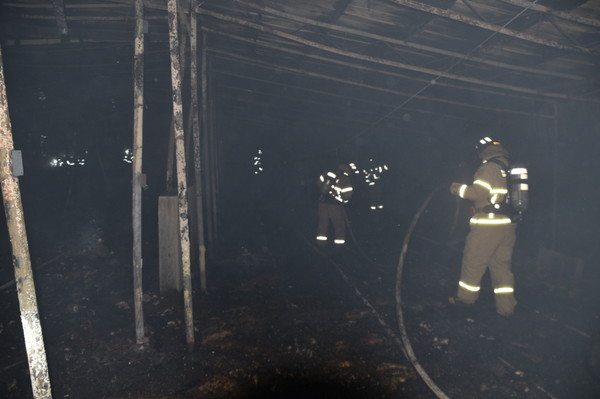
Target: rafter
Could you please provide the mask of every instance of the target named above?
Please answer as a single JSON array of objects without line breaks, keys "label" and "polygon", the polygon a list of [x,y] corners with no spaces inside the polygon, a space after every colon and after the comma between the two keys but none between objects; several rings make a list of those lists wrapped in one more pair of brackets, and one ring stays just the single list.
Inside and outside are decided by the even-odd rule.
[{"label": "rafter", "polygon": [[592,50],[580,47],[562,44],[555,41],[543,39],[537,36],[506,28],[474,19],[451,10],[442,9],[412,0],[388,0],[401,6],[417,10],[451,20],[473,26],[532,43],[562,50],[571,51],[587,54],[598,54]]},{"label": "rafter", "polygon": [[504,3],[522,7],[530,7],[530,9],[539,12],[550,15],[555,17],[584,25],[596,27],[600,27],[600,19],[594,19],[577,16],[570,13],[559,11],[554,10],[548,7],[538,4],[534,4],[530,1],[524,0],[498,0]]},{"label": "rafter", "polygon": [[[68,3],[64,5],[64,8],[69,9],[79,9],[102,8],[130,8],[133,6],[129,4],[120,4],[116,3],[112,4],[92,3],[88,4],[72,4]],[[4,7],[25,8],[34,9],[50,9],[54,7],[53,5],[49,4],[32,4],[13,2],[3,2],[2,5]]]},{"label": "rafter", "polygon": [[[208,27],[203,27],[203,31],[208,32],[216,36],[221,36],[245,43],[260,46],[284,53],[293,56],[312,59],[316,61],[322,61],[345,68],[349,68],[366,72],[373,74],[383,74],[395,78],[415,81],[424,84],[428,83],[428,80],[423,78],[417,78],[408,75],[390,71],[386,71],[376,68],[371,68],[365,65],[331,58],[315,54],[308,54],[302,51],[292,49],[288,47],[276,45],[262,41],[248,38],[225,32],[212,29]],[[471,93],[482,93],[518,99],[530,98],[529,96],[511,93],[507,93],[503,91],[472,86],[471,88],[448,82],[437,82],[438,86],[461,90]],[[537,100],[540,102],[552,100]],[[428,99],[427,95],[422,98]],[[274,65],[274,70],[278,67]]]},{"label": "rafter", "polygon": [[233,23],[277,36],[299,43],[331,53],[336,54],[355,59],[373,63],[421,73],[434,77],[435,79],[442,78],[452,79],[458,81],[489,87],[508,90],[519,93],[558,99],[573,99],[573,97],[559,93],[547,93],[534,89],[488,81],[427,68],[415,66],[407,64],[361,54],[345,51],[328,46],[274,29],[248,21],[222,14],[199,8],[197,8],[197,12],[204,15],[210,16],[219,20]]},{"label": "rafter", "polygon": [[[373,90],[403,97],[410,97],[412,93],[403,92],[399,90],[380,87],[365,83],[340,78],[335,76],[323,74],[286,66],[277,66],[278,69],[335,82],[346,84],[359,88]],[[552,118],[554,115],[535,114],[520,110],[512,110],[504,108],[502,109],[457,101],[422,95],[418,95],[413,98],[449,105],[455,105],[467,108],[509,113],[524,115],[534,115],[541,118]],[[225,55],[240,62],[249,63],[266,68],[274,68],[273,65],[266,62],[262,62],[235,54],[224,52],[213,48],[209,49],[210,53]],[[259,80],[261,79],[238,73],[229,72],[229,74],[252,80]],[[336,96],[336,93],[324,92],[320,94],[331,96]],[[262,83],[279,84],[272,81],[263,80]]]},{"label": "rafter", "polygon": [[[363,30],[354,29],[325,23],[279,11],[272,8],[253,3],[248,5],[257,10],[303,24],[326,28],[330,30],[334,30],[339,32],[352,34],[364,38],[376,40],[384,43],[402,46],[435,54],[456,58],[463,58],[464,54],[440,48],[425,45],[371,33]],[[471,56],[468,61],[506,69],[535,74],[539,74],[577,80],[581,80],[582,76],[558,72],[544,70],[537,68],[524,67],[513,64],[504,63],[474,56]],[[242,0],[233,0],[239,3]]]}]

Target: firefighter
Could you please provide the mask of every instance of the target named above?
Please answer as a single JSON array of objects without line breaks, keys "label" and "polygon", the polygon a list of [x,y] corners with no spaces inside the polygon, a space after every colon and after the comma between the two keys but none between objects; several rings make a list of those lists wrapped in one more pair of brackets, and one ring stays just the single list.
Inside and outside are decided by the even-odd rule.
[{"label": "firefighter", "polygon": [[480,283],[485,272],[489,269],[494,292],[496,311],[502,316],[511,316],[517,303],[514,294],[514,278],[511,268],[511,258],[516,239],[516,224],[512,222],[509,213],[503,210],[502,205],[508,192],[507,185],[508,152],[500,143],[484,136],[478,143],[477,150],[482,163],[475,173],[473,183],[469,185],[455,182],[451,184],[450,193],[473,202],[473,214],[470,220],[470,230],[467,236],[463,254],[461,273],[456,296],[448,299],[452,305],[471,305],[479,298]]},{"label": "firefighter", "polygon": [[374,211],[383,209],[382,194],[381,183],[380,181],[382,173],[388,170],[387,165],[378,166],[374,166],[374,162],[373,159],[369,159],[369,168],[363,170],[364,177],[369,191],[369,196],[370,210]]},{"label": "firefighter", "polygon": [[329,171],[321,175],[318,181],[319,193],[317,234],[316,239],[319,246],[325,246],[328,240],[328,235],[329,220],[333,226],[333,242],[335,247],[342,247],[345,243],[345,214],[344,205],[349,201],[352,196],[353,190],[350,178],[350,168],[344,164],[340,164],[335,172]]}]

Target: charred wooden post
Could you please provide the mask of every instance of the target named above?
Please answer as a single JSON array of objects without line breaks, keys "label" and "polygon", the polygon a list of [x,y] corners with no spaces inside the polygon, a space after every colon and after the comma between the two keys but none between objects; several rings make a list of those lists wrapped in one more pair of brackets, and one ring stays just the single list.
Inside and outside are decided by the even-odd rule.
[{"label": "charred wooden post", "polygon": [[144,185],[142,171],[143,137],[143,117],[144,95],[143,91],[144,75],[144,27],[143,0],[135,0],[136,19],[135,30],[135,40],[133,73],[134,79],[134,120],[132,177],[132,219],[133,241],[133,268],[134,300],[136,335],[136,344],[141,345],[146,343],[144,330],[142,270],[143,265],[142,252],[142,186]]},{"label": "charred wooden post", "polygon": [[174,138],[175,134],[174,129],[174,122],[172,119],[170,126],[167,150],[166,178],[165,189],[166,193],[170,193],[175,192],[174,166],[175,164],[174,160],[175,148],[175,142]]},{"label": "charred wooden post", "polygon": [[554,103],[553,109],[554,113],[553,118],[553,159],[554,157],[553,164],[554,166],[552,182],[552,193],[551,230],[551,249],[556,249],[557,231],[557,221],[558,199],[558,184],[559,186],[558,178],[560,161],[559,158],[559,145],[558,143],[559,137],[560,119],[558,103]]},{"label": "charred wooden post", "polygon": [[205,194],[207,213],[207,238],[210,246],[214,241],[214,235],[212,213],[211,187],[210,162],[209,152],[208,117],[207,70],[207,46],[206,33],[202,31],[201,62],[201,102],[201,120],[202,124],[201,146],[203,158],[203,172],[205,190]]},{"label": "charred wooden post", "polygon": [[[167,158],[166,181],[166,192],[170,194],[176,192],[174,167],[176,170],[176,163],[175,159],[176,147],[175,139],[176,133],[174,116],[172,118],[170,128],[170,133],[168,145]],[[183,34],[179,48],[180,71],[185,71],[186,61],[186,55],[187,37]],[[180,80],[183,81],[184,72],[180,72]],[[177,33],[179,36],[179,28],[177,28]],[[182,109],[182,116],[183,114],[183,107]]]},{"label": "charred wooden post", "polygon": [[201,84],[202,92],[202,125],[204,133],[204,150],[203,148],[205,171],[204,175],[206,182],[207,222],[208,238],[209,244],[214,246],[216,238],[217,222],[217,217],[216,198],[217,200],[216,187],[216,147],[214,137],[214,130],[213,126],[214,118],[209,118],[210,110],[209,106],[208,77],[208,55],[207,36],[205,32],[202,36],[201,60],[202,66]]},{"label": "charred wooden post", "polygon": [[206,252],[204,232],[203,202],[202,197],[203,193],[202,186],[202,171],[199,118],[198,111],[198,67],[197,62],[198,58],[197,43],[197,15],[195,11],[190,12],[190,53],[191,65],[190,69],[191,99],[191,103],[190,112],[192,116],[193,143],[194,159],[196,207],[199,257],[199,263],[201,287],[202,291],[206,292],[207,287],[206,278],[206,260],[205,256]]},{"label": "charred wooden post", "polygon": [[180,51],[178,35],[178,25],[177,0],[168,0],[169,41],[170,47],[171,68],[173,99],[173,118],[175,134],[176,163],[177,175],[180,243],[183,276],[186,331],[186,340],[189,350],[193,350],[194,340],[193,312],[191,278],[190,255],[189,224],[187,189],[184,133],[183,124],[183,109],[182,105]]},{"label": "charred wooden post", "polygon": [[51,388],[42,331],[37,304],[36,292],[34,283],[19,185],[17,177],[13,176],[11,154],[14,148],[7,99],[3,68],[2,55],[0,51],[0,180],[8,230],[12,248],[15,277],[25,343],[29,366],[33,395],[35,399],[51,398]]},{"label": "charred wooden post", "polygon": [[[215,137],[216,128],[215,123],[215,118],[210,118],[208,125],[207,133],[209,136],[209,141],[210,145],[209,152],[211,156],[209,160],[210,162],[211,188],[212,215],[213,225],[213,239],[216,243],[218,239],[219,224],[218,226],[218,209],[217,202],[219,188],[218,184],[219,182],[218,178],[219,174],[218,151],[218,143]],[[207,114],[212,116],[214,112],[214,108],[210,106],[211,112],[207,112]]]},{"label": "charred wooden post", "polygon": [[68,29],[65,15],[64,2],[63,0],[53,0],[54,12],[57,23],[58,30],[61,37],[61,39],[65,39],[68,34]]}]

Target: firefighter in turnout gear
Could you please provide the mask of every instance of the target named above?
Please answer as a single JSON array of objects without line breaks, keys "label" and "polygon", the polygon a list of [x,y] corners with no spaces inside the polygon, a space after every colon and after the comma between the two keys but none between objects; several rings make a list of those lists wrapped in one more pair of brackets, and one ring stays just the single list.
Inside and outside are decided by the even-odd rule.
[{"label": "firefighter in turnout gear", "polygon": [[368,189],[369,193],[370,210],[374,211],[378,210],[383,209],[381,183],[380,181],[382,173],[388,170],[387,165],[378,166],[374,166],[374,162],[373,159],[369,159],[369,168],[362,171],[363,172]]},{"label": "firefighter in turnout gear", "polygon": [[320,176],[318,182],[319,192],[317,238],[318,245],[325,246],[328,240],[328,233],[329,221],[333,225],[334,243],[336,247],[342,247],[345,243],[345,215],[344,204],[348,202],[352,196],[353,190],[350,178],[350,169],[346,164],[341,164],[335,172],[328,171]]},{"label": "firefighter in turnout gear", "polygon": [[456,296],[449,298],[450,303],[457,305],[473,304],[478,298],[483,274],[489,269],[494,292],[496,311],[503,316],[511,316],[517,303],[514,294],[514,278],[511,268],[511,260],[516,238],[516,224],[512,222],[509,214],[501,207],[508,192],[506,170],[508,166],[508,153],[502,145],[488,137],[481,139],[477,147],[478,153],[482,163],[475,173],[472,184],[451,183],[450,193],[473,202],[474,212],[470,220],[470,230],[467,236],[463,254],[460,279]]}]

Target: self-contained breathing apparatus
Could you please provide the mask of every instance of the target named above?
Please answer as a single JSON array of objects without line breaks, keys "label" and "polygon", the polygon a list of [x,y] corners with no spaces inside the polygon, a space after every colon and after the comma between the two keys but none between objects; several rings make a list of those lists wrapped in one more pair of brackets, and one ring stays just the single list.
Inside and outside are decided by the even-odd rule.
[{"label": "self-contained breathing apparatus", "polygon": [[528,204],[528,171],[526,167],[514,165],[510,166],[495,157],[487,160],[500,166],[503,175],[506,179],[507,194],[503,202],[489,205],[481,210],[485,212],[492,212],[506,215],[511,218],[511,221],[515,223],[521,223],[523,219],[523,213],[527,210]]}]

